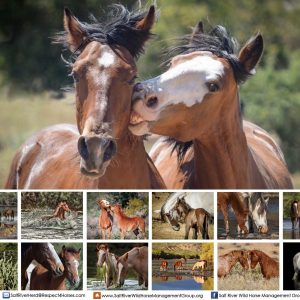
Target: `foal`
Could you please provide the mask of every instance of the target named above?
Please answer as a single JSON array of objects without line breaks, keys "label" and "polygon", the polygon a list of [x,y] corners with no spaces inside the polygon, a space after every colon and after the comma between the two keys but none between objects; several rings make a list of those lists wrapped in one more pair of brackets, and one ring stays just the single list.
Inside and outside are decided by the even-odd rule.
[{"label": "foal", "polygon": [[118,228],[120,231],[121,235],[121,239],[125,238],[126,233],[131,231],[139,238],[144,238],[145,232],[145,220],[141,217],[130,217],[126,216],[122,210],[121,205],[119,204],[115,204],[117,205],[111,206],[111,211],[112,211],[117,224]]},{"label": "foal", "polygon": [[251,263],[251,269],[254,269],[259,262],[261,269],[261,274],[262,272],[264,278],[269,279],[273,277],[279,277],[279,264],[277,261],[270,257],[262,251],[258,250],[251,250],[253,251],[249,251],[249,256]]},{"label": "foal", "polygon": [[222,278],[227,276],[236,263],[239,262],[242,266],[244,269],[249,270],[248,255],[247,251],[239,250],[234,250],[224,255],[219,256],[218,259],[218,277]]},{"label": "foal", "polygon": [[107,233],[107,239],[111,239],[111,235],[113,220],[112,216],[109,210],[111,208],[110,204],[107,200],[103,199],[99,199],[96,201],[101,210],[101,212],[99,216],[99,220],[98,221],[102,236],[102,239],[106,239],[106,231]]},{"label": "foal", "polygon": [[212,222],[213,218],[205,209],[201,208],[194,209],[189,206],[184,199],[180,198],[179,198],[174,208],[178,213],[180,217],[183,215],[185,216],[185,239],[188,239],[190,229],[192,228],[193,230],[193,239],[197,239],[197,235],[199,231],[202,235],[202,239],[209,239],[208,228],[208,224]]},{"label": "foal", "polygon": [[80,278],[78,273],[78,269],[80,260],[81,249],[77,250],[72,247],[67,247],[63,245],[59,256],[64,266],[64,273],[60,276],[53,276],[52,272],[45,268],[40,264],[34,268],[31,274],[30,283],[30,290],[66,290],[65,279],[67,279],[72,286],[76,286],[80,282]]}]

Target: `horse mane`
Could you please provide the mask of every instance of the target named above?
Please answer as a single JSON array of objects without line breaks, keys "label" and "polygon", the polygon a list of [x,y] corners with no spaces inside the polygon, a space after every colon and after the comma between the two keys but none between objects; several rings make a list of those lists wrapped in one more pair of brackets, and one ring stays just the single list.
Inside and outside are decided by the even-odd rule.
[{"label": "horse mane", "polygon": [[[78,254],[78,250],[71,246],[70,247],[66,247],[65,250],[67,252],[74,254]],[[61,259],[61,252],[59,256]]]},{"label": "horse mane", "polygon": [[[233,71],[236,82],[239,84],[243,83],[245,80],[253,74],[246,70],[239,61],[238,58],[239,45],[236,39],[230,35],[226,28],[220,25],[217,25],[211,29],[208,33],[200,33],[186,35],[178,39],[177,45],[169,48],[166,54],[169,57],[168,62],[175,56],[182,54],[188,54],[197,51],[208,51],[219,57],[227,60],[231,66]],[[178,162],[181,163],[186,153],[193,145],[193,141],[182,142],[170,137],[169,137],[164,140],[168,145],[173,145],[171,152],[172,154],[176,149],[177,153]]]},{"label": "horse mane", "polygon": [[192,208],[185,200],[185,198],[179,198],[176,203],[176,206],[180,200],[180,204],[179,205],[181,204],[184,208],[185,209],[189,212]]},{"label": "horse mane", "polygon": [[[84,42],[73,52],[72,57],[73,59],[77,57],[85,46],[92,41],[97,41],[109,45],[118,45],[126,48],[135,59],[144,52],[144,43],[153,35],[148,31],[134,26],[146,16],[147,12],[140,9],[129,11],[127,8],[120,4],[115,4],[111,6],[111,10],[105,14],[106,18],[102,20],[99,20],[91,14],[89,20],[93,23],[79,22],[79,25],[86,38]],[[68,48],[67,37],[67,31],[60,31],[53,38],[54,43],[62,44],[64,47]]]}]

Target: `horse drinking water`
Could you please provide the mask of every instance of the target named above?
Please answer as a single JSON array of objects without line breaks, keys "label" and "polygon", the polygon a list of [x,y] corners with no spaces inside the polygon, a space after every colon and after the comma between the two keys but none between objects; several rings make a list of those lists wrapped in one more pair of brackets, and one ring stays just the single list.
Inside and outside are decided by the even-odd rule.
[{"label": "horse drinking water", "polygon": [[250,39],[238,53],[237,44],[224,27],[216,26],[208,33],[203,33],[203,25],[200,21],[190,38],[182,38],[182,43],[171,50],[170,68],[164,73],[157,77],[136,84],[132,98],[132,111],[130,129],[134,134],[141,135],[152,133],[170,137],[167,141],[163,138],[159,139],[151,150],[150,155],[163,178],[168,188],[241,189],[289,189],[294,188],[281,150],[272,137],[265,131],[256,125],[242,120],[239,96],[239,85],[256,72],[255,68],[263,52],[263,40],[262,35],[258,34]]}]

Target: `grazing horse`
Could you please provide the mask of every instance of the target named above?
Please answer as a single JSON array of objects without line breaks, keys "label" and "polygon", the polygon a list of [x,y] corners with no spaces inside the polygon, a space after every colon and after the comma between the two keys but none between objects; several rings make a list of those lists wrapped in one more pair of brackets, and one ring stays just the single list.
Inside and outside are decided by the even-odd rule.
[{"label": "grazing horse", "polygon": [[112,17],[105,23],[98,23],[94,17],[93,24],[81,23],[67,7],[64,12],[64,23],[65,31],[56,37],[55,42],[68,46],[72,53],[70,62],[67,62],[75,82],[76,112],[77,126],[66,124],[56,125],[43,129],[27,140],[15,155],[5,187],[11,189],[96,189],[115,188],[122,189],[134,188],[138,189],[165,188],[163,181],[144,148],[143,139],[135,136],[128,130],[130,116],[131,98],[134,81],[137,75],[137,69],[135,60],[143,51],[145,43],[151,35],[150,30],[155,20],[155,9],[152,5],[148,11],[141,11],[129,12],[122,4],[113,7],[111,12],[106,13]]},{"label": "grazing horse", "polygon": [[208,230],[208,223],[212,224],[213,222],[213,218],[205,209],[201,208],[194,209],[189,206],[186,202],[184,198],[178,198],[176,205],[174,206],[174,210],[176,210],[179,215],[180,219],[183,215],[184,216],[185,228],[185,234],[184,238],[188,240],[189,234],[189,232],[192,227],[193,231],[193,239],[197,239],[198,237],[198,232],[202,234],[202,239],[209,239]]},{"label": "grazing horse", "polygon": [[99,216],[99,220],[98,221],[102,236],[102,239],[106,239],[106,232],[107,234],[107,239],[110,239],[111,235],[112,228],[113,222],[113,218],[109,210],[111,206],[110,207],[110,203],[107,200],[103,199],[99,199],[96,201],[101,210],[101,212]]},{"label": "grazing horse", "polygon": [[181,270],[183,269],[183,262],[181,261],[176,261],[175,263],[174,261],[173,269],[174,267],[174,271]]},{"label": "grazing horse", "polygon": [[189,39],[184,37],[181,44],[174,47],[170,52],[171,60],[169,69],[159,76],[136,84],[132,98],[132,111],[130,129],[135,135],[143,135],[153,133],[169,138],[160,138],[149,152],[168,188],[174,189],[191,188],[202,189],[289,189],[294,188],[281,150],[272,137],[264,130],[252,123],[243,121],[239,97],[239,85],[254,73],[263,51],[263,39],[261,34],[257,34],[248,41],[237,54],[237,44],[224,27],[219,25],[215,27],[208,33],[203,33],[203,25],[200,21]]},{"label": "grazing horse", "polygon": [[237,262],[241,264],[243,268],[249,270],[248,255],[247,251],[239,250],[234,250],[224,255],[219,256],[218,259],[218,277],[222,277],[220,278],[226,277]]},{"label": "grazing horse", "polygon": [[36,261],[49,271],[53,273],[54,276],[61,276],[64,271],[64,266],[62,262],[56,252],[53,245],[50,243],[22,243],[21,248],[21,286],[22,290],[25,290],[28,280],[26,275],[26,271],[31,262],[34,260]]},{"label": "grazing horse", "polygon": [[118,258],[117,257],[118,279],[118,285],[122,286],[128,273],[128,269],[131,268],[137,273],[138,277],[138,284],[140,285],[144,284],[147,289],[148,285],[148,246],[143,246],[141,247],[135,247]]},{"label": "grazing horse", "polygon": [[5,208],[3,212],[3,215],[7,221],[9,221],[9,217],[10,217],[10,221],[14,221],[14,210],[10,208]]},{"label": "grazing horse", "polygon": [[249,211],[245,205],[243,197],[241,193],[231,192],[227,193],[223,192],[218,192],[217,199],[217,204],[218,210],[222,212],[224,218],[225,228],[226,234],[228,235],[230,231],[228,217],[228,212],[229,206],[231,206],[238,224],[238,231],[240,234],[239,230],[243,233],[247,234],[248,233],[248,229],[245,224],[247,220]]},{"label": "grazing horse", "polygon": [[268,232],[267,217],[267,209],[269,198],[265,198],[263,193],[257,192],[252,193],[250,192],[244,192],[246,193],[242,193],[243,199],[244,197],[244,202],[248,210],[249,210],[248,219],[246,223],[250,233],[254,232],[253,222],[256,225],[258,232],[264,234]]},{"label": "grazing horse", "polygon": [[[292,202],[290,210],[290,216],[292,224],[292,229],[294,230],[300,217],[300,201],[296,201],[296,200]],[[299,229],[300,227],[300,221],[299,223]]]},{"label": "grazing horse", "polygon": [[160,267],[160,271],[167,271],[168,267],[168,261],[162,261]]},{"label": "grazing horse", "polygon": [[66,290],[65,279],[69,281],[70,285],[75,287],[80,282],[80,278],[78,273],[78,269],[80,260],[81,249],[77,250],[72,247],[67,247],[63,245],[59,256],[64,266],[64,273],[60,276],[54,276],[53,273],[45,268],[39,263],[33,270],[31,274],[30,281],[30,290]]},{"label": "grazing horse", "polygon": [[113,214],[114,219],[116,220],[116,224],[121,234],[121,239],[125,239],[125,237],[126,233],[131,231],[139,238],[144,238],[145,234],[145,220],[141,217],[129,217],[125,215],[120,204],[117,204],[110,207]]},{"label": "grazing horse", "polygon": [[42,220],[48,220],[52,218],[59,218],[60,220],[64,220],[66,219],[65,214],[65,212],[69,212],[71,211],[67,203],[62,201],[58,203],[53,214],[48,216],[42,216]]},{"label": "grazing horse", "polygon": [[259,264],[261,268],[261,274],[262,272],[264,278],[269,279],[273,277],[279,277],[279,265],[278,261],[275,260],[262,251],[258,250],[251,250],[253,251],[249,251],[249,256],[251,263],[251,269],[254,269],[258,263],[260,263]]},{"label": "grazing horse", "polygon": [[214,206],[213,193],[209,192],[188,192],[190,193],[182,192],[178,192],[176,193],[172,193],[169,197],[165,202],[159,211],[154,211],[160,213],[162,221],[167,221],[171,225],[173,230],[178,231],[180,230],[180,226],[179,222],[180,220],[179,216],[177,212],[174,208],[179,198],[184,198],[184,200],[191,208],[195,209],[199,208],[203,208],[207,211],[212,215],[214,214]]},{"label": "grazing horse", "polygon": [[192,270],[193,271],[197,270],[195,269],[199,269],[203,270],[206,269],[208,264],[207,261],[208,260],[201,260],[197,262],[193,265]]},{"label": "grazing horse", "polygon": [[105,278],[105,283],[107,290],[110,286],[114,285],[118,285],[118,276],[117,259],[115,255],[109,252],[109,249],[107,245],[103,244],[98,244],[96,245],[97,257],[98,257],[97,266],[102,267],[104,266],[105,271],[106,269]]}]

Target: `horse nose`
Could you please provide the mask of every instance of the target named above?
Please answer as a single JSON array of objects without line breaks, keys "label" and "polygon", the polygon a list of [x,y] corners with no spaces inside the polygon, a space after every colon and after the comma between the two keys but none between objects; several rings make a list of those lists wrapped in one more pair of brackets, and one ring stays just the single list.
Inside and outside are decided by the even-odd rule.
[{"label": "horse nose", "polygon": [[133,92],[141,92],[143,89],[143,84],[139,82],[137,83],[136,83],[134,87]]},{"label": "horse nose", "polygon": [[266,225],[262,225],[264,226],[259,226],[258,230],[260,233],[265,234],[268,232],[268,226]]},{"label": "horse nose", "polygon": [[117,147],[116,142],[110,139],[103,139],[103,143],[105,146],[104,154],[103,156],[103,160],[106,161],[112,158],[112,156],[116,153],[117,149]]},{"label": "horse nose", "polygon": [[64,266],[61,264],[57,266],[55,270],[55,274],[58,276],[61,276],[64,272]]}]

